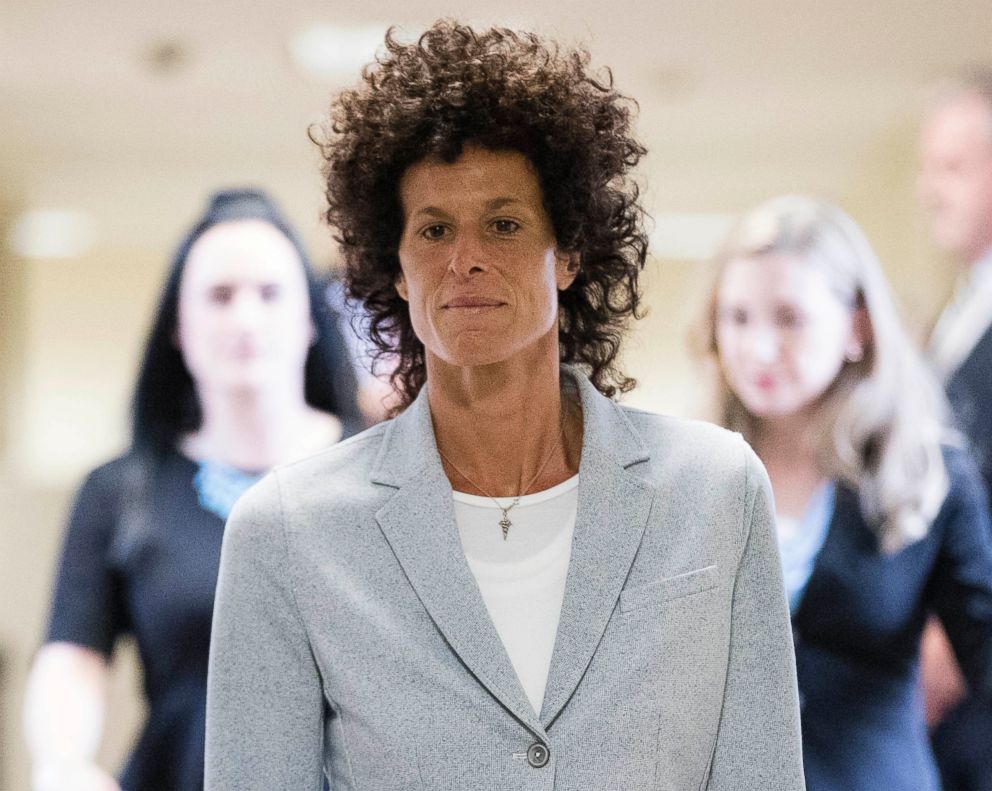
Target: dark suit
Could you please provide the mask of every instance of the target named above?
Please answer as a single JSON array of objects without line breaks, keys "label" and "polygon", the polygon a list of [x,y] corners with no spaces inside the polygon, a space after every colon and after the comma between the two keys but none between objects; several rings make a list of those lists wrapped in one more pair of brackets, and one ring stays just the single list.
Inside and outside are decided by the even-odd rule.
[{"label": "dark suit", "polygon": [[940,788],[925,726],[918,680],[920,635],[930,611],[940,616],[975,693],[985,700],[992,698],[992,539],[983,490],[971,460],[960,450],[948,450],[945,455],[952,487],[927,536],[891,555],[881,553],[875,534],[863,517],[856,492],[839,485],[827,537],[793,619],[801,709],[805,771],[808,791],[935,791]]},{"label": "dark suit", "polygon": [[992,326],[989,326],[962,364],[953,372],[947,383],[947,395],[952,407],[957,424],[966,436],[971,446],[972,454],[978,464],[988,492],[992,493]]},{"label": "dark suit", "polygon": [[[950,713],[933,734],[933,745],[946,791],[992,791],[992,708],[989,701],[970,697]],[[992,502],[992,326],[979,340],[962,364],[953,373],[946,384],[947,392],[958,426],[966,436]]]}]

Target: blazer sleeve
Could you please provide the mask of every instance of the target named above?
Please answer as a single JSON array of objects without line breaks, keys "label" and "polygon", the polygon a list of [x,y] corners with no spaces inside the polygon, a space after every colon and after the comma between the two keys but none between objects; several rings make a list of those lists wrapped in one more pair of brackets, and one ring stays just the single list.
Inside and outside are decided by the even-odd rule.
[{"label": "blazer sleeve", "polygon": [[270,791],[274,789],[320,790],[322,783],[323,700],[321,679],[295,600],[279,491],[276,476],[272,473],[239,499],[228,521],[223,544],[211,636],[206,726],[205,791]]},{"label": "blazer sleeve", "polygon": [[798,696],[792,636],[775,531],[771,490],[766,472],[752,451],[747,447],[743,545],[733,590],[730,653],[721,717],[711,767],[707,791],[800,791],[804,790]]},{"label": "blazer sleeve", "polygon": [[931,601],[948,635],[959,663],[972,691],[992,702],[992,529],[985,492],[977,471],[968,457],[958,450],[945,453],[950,486],[944,508],[946,515],[939,556],[931,578]]}]

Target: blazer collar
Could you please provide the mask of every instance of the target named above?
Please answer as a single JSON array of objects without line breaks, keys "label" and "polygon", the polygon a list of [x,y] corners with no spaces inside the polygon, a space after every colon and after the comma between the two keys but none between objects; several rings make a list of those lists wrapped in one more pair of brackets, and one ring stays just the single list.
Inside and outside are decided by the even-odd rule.
[{"label": "blazer collar", "polygon": [[[419,476],[425,467],[442,464],[436,446],[428,398],[428,386],[425,385],[410,406],[387,426],[384,439],[372,469],[372,478],[374,482],[397,488]],[[569,377],[577,387],[582,408],[584,426],[583,455],[590,446],[621,467],[626,468],[649,459],[649,452],[618,405],[601,395],[582,372],[570,365],[561,365],[562,378]]]},{"label": "blazer collar", "polygon": [[643,535],[656,491],[648,475],[649,450],[619,406],[599,393],[585,377],[574,371],[569,371],[579,387],[584,419],[583,447],[580,460],[576,524],[562,609],[540,718],[544,728],[550,728],[578,687],[590,664],[615,608]]},{"label": "blazer collar", "polygon": [[456,525],[451,487],[445,475],[435,441],[426,387],[404,413],[389,424],[372,472],[372,481],[398,489],[375,516],[417,595],[448,643],[477,679],[508,710],[535,733],[541,733],[553,722],[577,687],[604,632],[640,542],[655,491],[636,471],[649,459],[648,451],[619,407],[598,393],[583,373],[564,365],[561,372],[576,382],[583,411],[584,433],[580,460],[577,519],[565,593],[541,716],[534,713],[492,622],[462,548]]}]

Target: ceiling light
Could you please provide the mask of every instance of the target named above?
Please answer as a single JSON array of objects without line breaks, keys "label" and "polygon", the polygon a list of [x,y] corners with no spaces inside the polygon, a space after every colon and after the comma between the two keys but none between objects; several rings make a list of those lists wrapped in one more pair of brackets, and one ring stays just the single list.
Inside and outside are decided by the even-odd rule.
[{"label": "ceiling light", "polygon": [[76,210],[39,209],[23,213],[15,221],[8,236],[8,246],[15,254],[28,258],[72,258],[82,256],[92,248],[96,241],[96,222],[90,214]]},{"label": "ceiling light", "polygon": [[322,80],[330,80],[343,77],[356,78],[361,67],[372,61],[378,48],[384,42],[385,26],[364,26],[344,27],[333,25],[315,25],[302,30],[290,41],[289,50],[292,60],[299,70],[308,76]]}]

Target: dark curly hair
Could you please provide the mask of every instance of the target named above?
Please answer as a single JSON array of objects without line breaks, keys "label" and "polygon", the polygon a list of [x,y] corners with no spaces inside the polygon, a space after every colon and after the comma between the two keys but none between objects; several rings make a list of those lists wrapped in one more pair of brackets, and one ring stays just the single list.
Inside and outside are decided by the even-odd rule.
[{"label": "dark curly hair", "polygon": [[641,317],[638,277],[646,259],[647,245],[638,188],[628,173],[647,151],[631,135],[632,101],[615,90],[609,69],[599,76],[588,73],[589,55],[585,50],[564,51],[532,34],[497,28],[481,31],[442,19],[409,45],[398,42],[391,27],[376,60],[362,70],[362,84],[335,97],[328,125],[311,135],[323,153],[328,223],[336,229],[345,264],[344,282],[351,297],[364,303],[368,316],[364,329],[376,347],[372,358],[396,362],[391,378],[405,407],[426,382],[425,349],[414,333],[407,305],[394,288],[400,269],[398,250],[404,222],[398,192],[399,181],[409,166],[431,155],[453,163],[468,142],[493,150],[514,150],[524,154],[535,168],[559,249],[579,254],[579,274],[571,286],[559,294],[559,334],[561,361],[582,366],[597,389],[611,398],[637,384],[618,369],[617,357],[628,320]]}]

